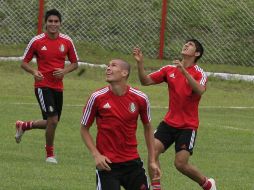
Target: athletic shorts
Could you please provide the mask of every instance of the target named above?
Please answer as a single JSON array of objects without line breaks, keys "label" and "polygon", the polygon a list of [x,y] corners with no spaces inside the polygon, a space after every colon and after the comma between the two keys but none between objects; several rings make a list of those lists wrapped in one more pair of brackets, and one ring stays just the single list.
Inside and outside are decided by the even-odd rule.
[{"label": "athletic shorts", "polygon": [[124,187],[125,189],[126,190],[149,190],[148,179],[148,178],[145,173],[145,169],[143,167],[143,163],[140,159],[137,159],[126,162],[120,163],[113,163],[108,165],[111,167],[111,171],[100,170],[96,169],[96,176],[97,190],[120,190],[120,186]]},{"label": "athletic shorts", "polygon": [[62,110],[63,100],[63,92],[54,90],[54,89],[46,87],[42,87],[44,88],[35,88],[35,94],[41,110],[43,119],[46,120],[47,120],[48,117],[58,115],[58,122],[60,119]]},{"label": "athletic shorts", "polygon": [[154,137],[160,141],[161,141],[164,146],[165,152],[174,142],[175,144],[175,151],[176,153],[182,150],[186,150],[187,151],[192,155],[196,137],[197,133],[197,131],[192,129],[180,129],[170,126],[166,123],[163,120],[159,125],[154,134]]}]

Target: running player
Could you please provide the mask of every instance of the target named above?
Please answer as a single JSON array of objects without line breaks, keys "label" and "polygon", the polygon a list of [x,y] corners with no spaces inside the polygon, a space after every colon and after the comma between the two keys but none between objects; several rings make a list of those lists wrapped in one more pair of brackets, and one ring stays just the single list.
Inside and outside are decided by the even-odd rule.
[{"label": "running player", "polygon": [[[55,131],[61,115],[63,100],[63,79],[66,74],[74,70],[78,67],[78,57],[73,43],[70,37],[59,32],[62,19],[61,14],[55,8],[46,12],[45,16],[46,32],[36,36],[30,41],[24,53],[23,60],[21,66],[24,70],[33,75],[35,81],[34,85],[35,89],[35,94],[41,109],[43,120],[19,121],[21,120],[16,121],[16,133],[15,138],[17,143],[20,143],[23,133],[31,129],[45,129],[46,143],[45,147],[46,151],[46,162],[57,163],[54,152],[54,141]],[[37,68],[32,67],[29,63],[32,59],[34,55],[37,60]],[[71,64],[65,66],[65,59],[67,55]]]}]

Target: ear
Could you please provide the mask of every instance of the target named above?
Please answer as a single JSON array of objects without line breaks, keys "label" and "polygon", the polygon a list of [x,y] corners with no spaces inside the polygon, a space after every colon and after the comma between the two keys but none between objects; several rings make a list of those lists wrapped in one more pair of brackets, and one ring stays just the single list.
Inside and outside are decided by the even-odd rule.
[{"label": "ear", "polygon": [[195,56],[197,57],[200,56],[200,52],[195,52]]},{"label": "ear", "polygon": [[123,70],[122,73],[123,76],[126,77],[128,76],[128,71],[127,70]]}]

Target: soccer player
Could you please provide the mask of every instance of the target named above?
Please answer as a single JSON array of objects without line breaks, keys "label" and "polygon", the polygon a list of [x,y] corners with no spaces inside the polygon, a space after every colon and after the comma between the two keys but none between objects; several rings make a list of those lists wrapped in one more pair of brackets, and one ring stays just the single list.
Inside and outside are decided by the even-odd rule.
[{"label": "soccer player", "polygon": [[[21,66],[24,70],[33,75],[35,81],[34,85],[35,89],[35,94],[41,109],[43,120],[21,121],[16,121],[16,133],[15,138],[17,143],[20,143],[23,133],[31,129],[45,129],[46,145],[45,144],[46,154],[46,162],[57,163],[54,153],[54,141],[55,131],[61,115],[63,100],[63,79],[66,74],[74,70],[78,67],[78,58],[76,50],[70,37],[59,32],[62,19],[61,15],[55,8],[46,12],[45,16],[46,32],[36,36],[31,40],[25,50]],[[37,60],[37,68],[35,68],[29,64],[33,57],[34,55]],[[71,64],[65,66],[65,59],[67,55]]]},{"label": "soccer player", "polygon": [[181,52],[182,60],[173,60],[174,65],[167,65],[148,75],[145,73],[143,61],[143,55],[140,48],[134,48],[133,54],[138,66],[138,74],[142,85],[153,85],[165,82],[168,84],[169,101],[168,110],[163,120],[159,125],[154,135],[155,137],[155,149],[156,161],[159,165],[159,158],[160,154],[165,152],[174,142],[175,144],[175,161],[174,163],[177,170],[196,182],[205,190],[216,190],[215,182],[213,178],[208,178],[201,173],[197,168],[189,163],[189,159],[193,152],[194,145],[198,127],[199,126],[198,105],[202,95],[206,90],[207,77],[205,73],[196,63],[202,56],[203,52],[203,48],[200,42],[195,39],[189,39],[184,45]]},{"label": "soccer player", "polygon": [[[150,107],[148,98],[143,92],[131,87],[126,83],[130,72],[130,65],[125,61],[118,59],[114,59],[109,62],[106,71],[106,81],[109,85],[98,90],[93,93],[88,100],[86,106],[84,107],[81,122],[81,135],[87,147],[91,153],[95,161],[96,169],[96,177],[97,189],[104,190],[119,190],[121,186],[128,190],[145,190],[149,189],[149,186],[143,163],[140,158],[137,148],[137,143],[136,134],[138,117],[140,116],[144,129],[144,135],[148,152],[148,166],[150,169],[152,178],[159,179],[160,177],[160,171],[158,166],[155,162],[154,151],[154,143],[153,130],[150,121]],[[94,121],[96,119],[97,131],[96,146],[89,130]]]}]

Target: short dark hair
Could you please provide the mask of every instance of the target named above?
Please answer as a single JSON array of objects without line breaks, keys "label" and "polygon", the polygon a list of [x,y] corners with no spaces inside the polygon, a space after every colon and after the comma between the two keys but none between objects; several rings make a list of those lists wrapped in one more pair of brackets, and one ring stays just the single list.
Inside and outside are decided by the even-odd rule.
[{"label": "short dark hair", "polygon": [[47,22],[48,17],[52,15],[57,16],[59,19],[61,24],[62,20],[62,18],[61,14],[58,10],[54,9],[50,9],[52,10],[48,10],[45,15],[45,22]]},{"label": "short dark hair", "polygon": [[202,45],[198,40],[194,39],[189,39],[185,41],[188,42],[193,42],[194,43],[196,48],[196,52],[199,52],[200,54],[200,55],[196,57],[195,62],[197,62],[202,56],[204,52],[204,49]]}]

